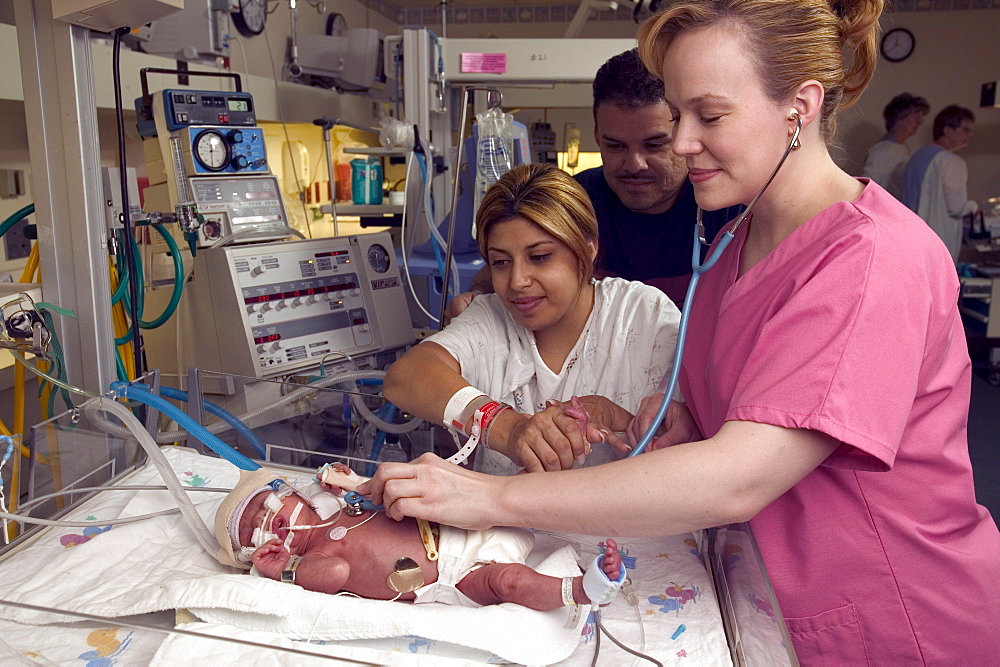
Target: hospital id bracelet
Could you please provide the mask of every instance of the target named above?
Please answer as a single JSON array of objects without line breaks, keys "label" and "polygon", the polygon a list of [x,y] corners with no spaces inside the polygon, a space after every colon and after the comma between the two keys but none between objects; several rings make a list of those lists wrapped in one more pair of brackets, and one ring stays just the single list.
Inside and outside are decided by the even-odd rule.
[{"label": "hospital id bracelet", "polygon": [[280,580],[283,583],[296,584],[296,571],[301,561],[301,557],[293,555],[289,557],[288,568],[281,571]]},{"label": "hospital id bracelet", "polygon": [[489,433],[492,427],[497,421],[500,414],[507,410],[512,410],[514,406],[504,403],[500,403],[499,407],[492,416],[488,424],[484,427],[484,431],[481,440],[486,448],[490,449],[489,441],[488,439]]},{"label": "hospital id bracelet", "polygon": [[561,591],[562,601],[564,606],[572,606],[577,604],[573,595],[573,583],[574,577],[563,577],[561,584]]},{"label": "hospital id bracelet", "polygon": [[475,399],[483,397],[487,403],[490,399],[473,386],[469,385],[458,390],[449,400],[444,411],[444,426],[454,428],[466,436],[465,426],[474,413],[474,408],[470,409]]},{"label": "hospital id bracelet", "polygon": [[511,406],[491,400],[475,411],[470,437],[466,443],[453,455],[446,460],[451,463],[461,464],[468,458],[482,440],[483,433],[500,413]]}]

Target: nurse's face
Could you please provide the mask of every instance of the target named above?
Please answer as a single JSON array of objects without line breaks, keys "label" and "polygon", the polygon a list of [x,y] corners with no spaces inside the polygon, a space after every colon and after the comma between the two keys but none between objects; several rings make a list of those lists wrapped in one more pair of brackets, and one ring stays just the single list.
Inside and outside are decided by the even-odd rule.
[{"label": "nurse's face", "polygon": [[685,159],[698,204],[706,210],[715,210],[740,203],[747,204],[763,185],[786,149],[789,139],[788,105],[777,105],[766,95],[747,49],[737,30],[726,26],[715,26],[679,34],[669,48],[663,61],[663,75],[666,99],[673,115],[673,151]]},{"label": "nurse's face", "polygon": [[494,290],[514,319],[530,330],[537,332],[572,326],[579,321],[585,322],[591,306],[583,294],[587,285],[581,285],[581,268],[577,257],[567,246],[535,224],[521,217],[516,218],[492,225],[488,231],[487,253]]}]

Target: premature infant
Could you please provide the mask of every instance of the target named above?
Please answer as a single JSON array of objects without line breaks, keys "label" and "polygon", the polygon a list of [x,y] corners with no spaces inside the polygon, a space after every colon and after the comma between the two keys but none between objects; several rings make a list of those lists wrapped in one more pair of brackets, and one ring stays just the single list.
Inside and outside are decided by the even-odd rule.
[{"label": "premature infant", "polygon": [[[354,517],[341,510],[340,500],[330,494],[341,494],[341,487],[322,478],[357,479],[346,465],[336,464],[320,469],[322,491],[310,499],[268,470],[242,471],[240,481],[220,507],[214,523],[221,547],[218,559],[225,564],[249,570],[250,560],[260,573],[272,579],[292,582],[312,591],[331,593],[346,592],[372,599],[407,600],[477,606],[511,602],[538,610],[551,610],[567,604],[609,604],[624,580],[625,572],[614,540],[608,539],[604,552],[584,576],[561,578],[544,575],[523,564],[534,542],[531,532],[512,528],[496,528],[484,531],[468,531],[443,525],[435,527],[408,517],[398,523],[380,511],[367,511]],[[327,501],[336,503],[338,509],[324,520],[316,510]]]}]

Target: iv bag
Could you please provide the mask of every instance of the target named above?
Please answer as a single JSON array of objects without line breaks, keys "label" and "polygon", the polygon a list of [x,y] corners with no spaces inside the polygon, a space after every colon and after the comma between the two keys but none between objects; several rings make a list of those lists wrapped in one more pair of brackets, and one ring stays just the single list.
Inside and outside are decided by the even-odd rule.
[{"label": "iv bag", "polygon": [[513,116],[502,112],[499,108],[493,108],[477,116],[478,140],[476,149],[477,159],[477,167],[475,185],[474,212],[477,212],[484,194],[511,166],[511,157],[513,153]]}]

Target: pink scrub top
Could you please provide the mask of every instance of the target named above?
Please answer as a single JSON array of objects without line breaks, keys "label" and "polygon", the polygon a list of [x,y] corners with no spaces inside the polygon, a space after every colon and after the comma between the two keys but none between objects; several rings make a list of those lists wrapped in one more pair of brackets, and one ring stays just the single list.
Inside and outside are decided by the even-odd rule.
[{"label": "pink scrub top", "polygon": [[971,385],[971,366],[957,304],[959,285],[949,252],[925,223],[879,186],[861,179],[867,186],[856,201],[835,204],[804,224],[738,280],[739,258],[748,226],[743,226],[716,266],[702,277],[694,303],[680,383],[693,415],[706,438],[716,434],[725,421],[737,420],[821,431],[843,442],[831,457],[750,521],[799,659],[807,665],[996,664],[1000,657],[1000,536],[993,518],[975,500],[966,429]]}]

